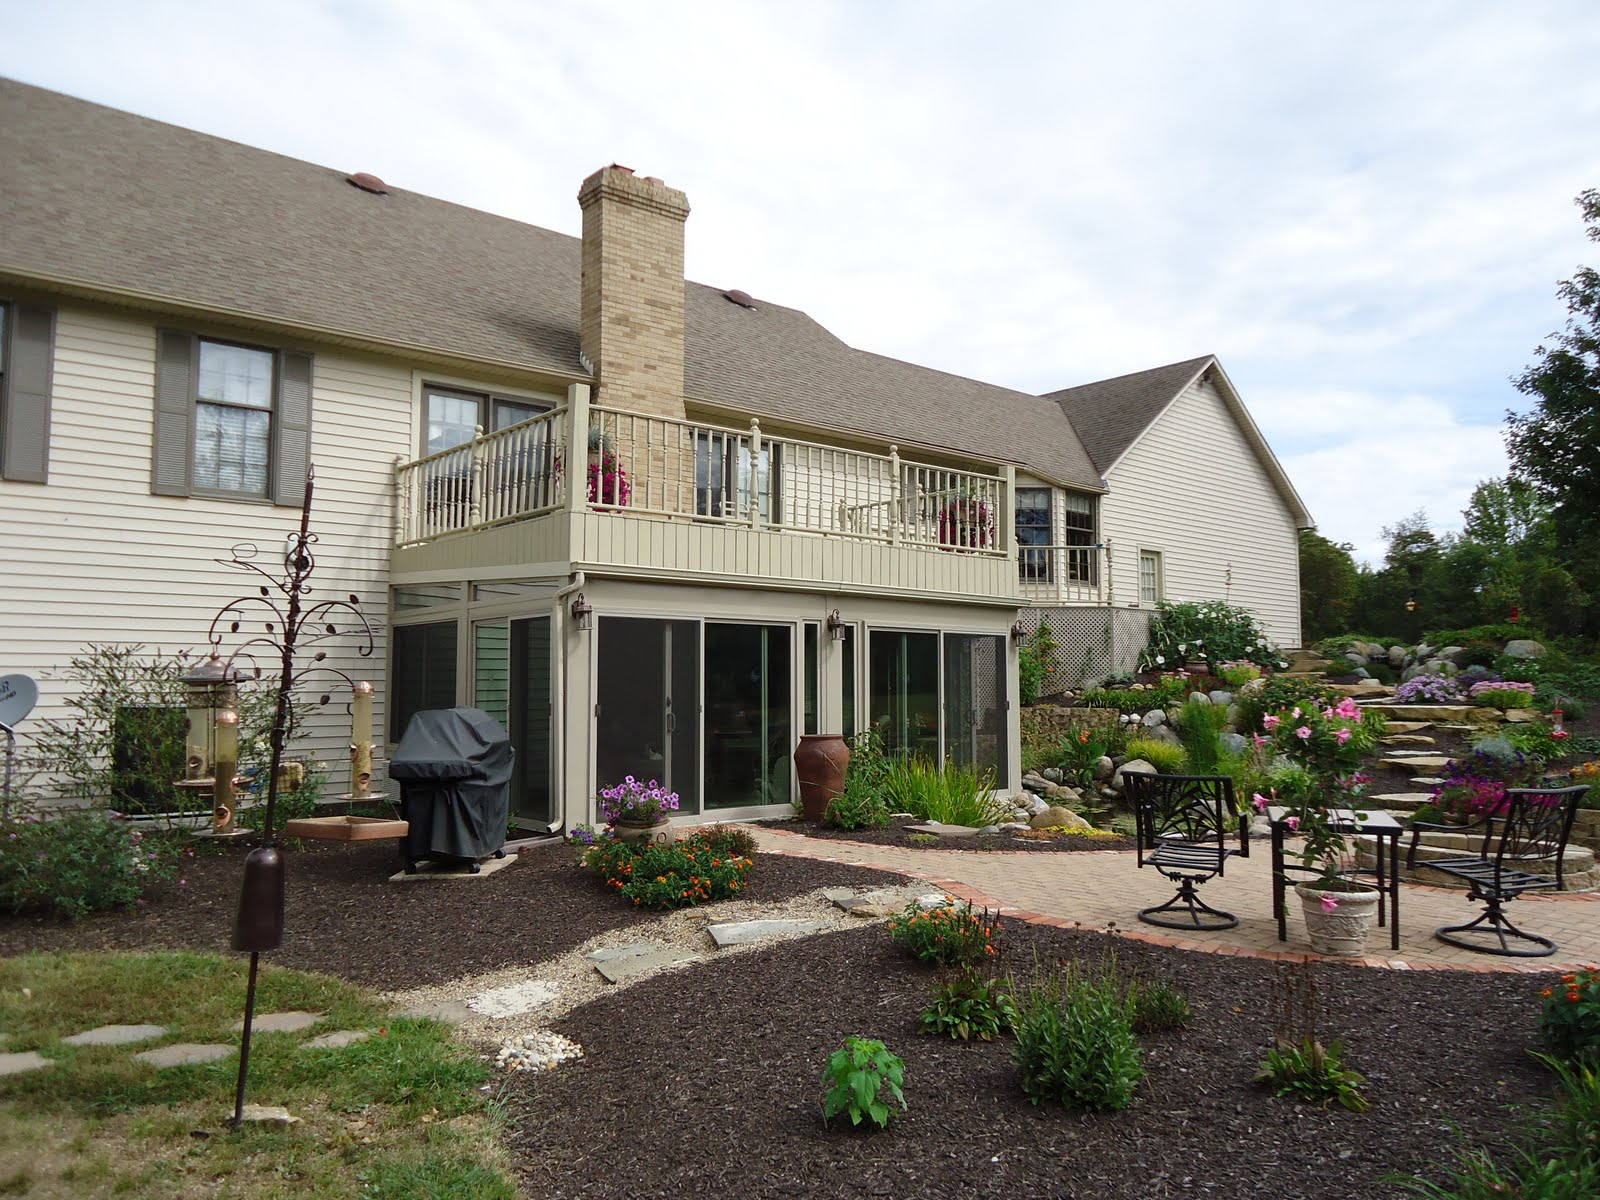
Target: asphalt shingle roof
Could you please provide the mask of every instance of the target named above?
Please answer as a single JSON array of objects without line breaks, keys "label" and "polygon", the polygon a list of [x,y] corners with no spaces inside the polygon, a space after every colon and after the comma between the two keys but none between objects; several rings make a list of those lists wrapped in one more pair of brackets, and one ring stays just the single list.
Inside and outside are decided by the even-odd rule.
[{"label": "asphalt shingle roof", "polygon": [[1096,469],[1103,475],[1193,378],[1214,359],[1210,355],[1049,393],[1044,398],[1057,402],[1077,431]]}]

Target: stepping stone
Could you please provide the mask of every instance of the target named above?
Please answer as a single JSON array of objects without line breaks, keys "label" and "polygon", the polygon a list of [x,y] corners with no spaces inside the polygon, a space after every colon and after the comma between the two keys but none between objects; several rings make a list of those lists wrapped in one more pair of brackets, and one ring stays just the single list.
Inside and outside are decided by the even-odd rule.
[{"label": "stepping stone", "polygon": [[34,1051],[15,1053],[0,1053],[0,1077],[8,1076],[53,1066],[54,1062]]},{"label": "stepping stone", "polygon": [[106,1046],[131,1044],[160,1037],[166,1034],[166,1028],[158,1025],[126,1025],[114,1024],[95,1028],[62,1039],[65,1044],[77,1046]]},{"label": "stepping stone", "polygon": [[304,1043],[301,1049],[312,1050],[337,1049],[361,1042],[371,1037],[371,1031],[363,1030],[344,1030],[327,1033]]},{"label": "stepping stone", "polygon": [[517,854],[508,852],[504,858],[497,859],[492,857],[482,861],[480,871],[475,874],[458,865],[440,865],[430,861],[419,863],[415,873],[407,873],[404,869],[389,877],[389,882],[408,883],[449,879],[454,880],[484,880],[505,869],[517,861]]},{"label": "stepping stone", "polygon": [[147,1051],[134,1055],[134,1059],[162,1069],[190,1065],[199,1065],[214,1062],[234,1054],[237,1048],[230,1045],[181,1043]]},{"label": "stepping stone", "polygon": [[596,969],[609,983],[618,983],[643,975],[652,973],[664,967],[683,962],[698,960],[699,956],[691,952],[674,949],[658,949],[651,953],[612,959],[595,964]]},{"label": "stepping stone", "polygon": [[1387,725],[1387,730],[1390,735],[1411,734],[1420,733],[1434,727],[1432,722],[1426,721],[1416,721],[1390,720]]},{"label": "stepping stone", "polygon": [[1388,809],[1409,812],[1434,800],[1434,794],[1430,792],[1410,792],[1373,795],[1366,798],[1372,806]]},{"label": "stepping stone", "polygon": [[1391,734],[1380,739],[1381,744],[1391,746],[1433,746],[1437,744],[1433,737],[1423,734],[1416,734],[1401,733],[1397,734]]},{"label": "stepping stone", "polygon": [[1432,788],[1439,785],[1443,782],[1441,778],[1437,776],[1417,776],[1412,778],[1408,781],[1413,787],[1420,788]]},{"label": "stepping stone", "polygon": [[868,918],[894,915],[904,909],[910,901],[923,891],[922,885],[906,885],[896,888],[842,888],[824,889],[823,895],[829,902],[853,916]]},{"label": "stepping stone", "polygon": [[493,1018],[501,1018],[522,1014],[549,1003],[557,996],[559,989],[555,983],[542,980],[528,980],[516,984],[492,990],[467,999],[466,1004],[473,1012]]},{"label": "stepping stone", "polygon": [[660,948],[658,944],[649,942],[640,942],[601,949],[586,955],[587,961],[597,964],[625,958],[640,956],[654,952]]},{"label": "stepping stone", "polygon": [[1394,754],[1382,756],[1376,761],[1377,769],[1399,769],[1404,770],[1413,769],[1437,771],[1442,769],[1453,760],[1446,756],[1417,753],[1395,752]]},{"label": "stepping stone", "polygon": [[433,1004],[418,1004],[398,1011],[396,1015],[408,1018],[433,1020],[452,1025],[461,1025],[473,1015],[463,1001],[448,1000]]},{"label": "stepping stone", "polygon": [[[324,1014],[296,1011],[279,1013],[258,1014],[253,1018],[252,1027],[254,1033],[277,1032],[297,1032],[313,1026],[321,1020]],[[244,1024],[242,1019],[233,1026],[234,1033],[242,1033]]]},{"label": "stepping stone", "polygon": [[770,938],[797,936],[817,932],[831,928],[830,922],[819,920],[785,920],[768,919],[714,924],[706,928],[718,947],[747,944]]},{"label": "stepping stone", "polygon": [[977,827],[955,825],[934,821],[926,821],[905,826],[909,832],[930,834],[945,838],[965,838],[977,835],[981,830]]},{"label": "stepping stone", "polygon": [[300,1122],[300,1118],[294,1116],[285,1108],[278,1106],[268,1106],[253,1104],[245,1104],[241,1110],[241,1120],[249,1123],[275,1125],[281,1127],[288,1127]]}]

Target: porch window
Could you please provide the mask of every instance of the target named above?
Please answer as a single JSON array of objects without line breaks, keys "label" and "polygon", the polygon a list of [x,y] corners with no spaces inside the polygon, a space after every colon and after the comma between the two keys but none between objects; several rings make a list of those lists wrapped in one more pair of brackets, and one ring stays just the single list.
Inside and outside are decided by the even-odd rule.
[{"label": "porch window", "polygon": [[1139,550],[1139,593],[1141,605],[1153,607],[1162,599],[1164,590],[1162,559],[1160,552],[1148,550]]},{"label": "porch window", "polygon": [[1053,580],[1051,557],[1048,548],[1052,543],[1051,500],[1052,489],[1044,487],[1017,487],[1016,492],[1015,529],[1019,552],[1019,578],[1025,582],[1049,582]]},{"label": "porch window", "polygon": [[1097,571],[1094,549],[1097,542],[1094,498],[1090,495],[1068,492],[1064,498],[1064,535],[1063,542],[1066,547],[1066,566],[1068,578],[1075,582],[1095,584]]},{"label": "porch window", "polygon": [[429,455],[469,443],[480,426],[488,433],[500,430],[548,411],[550,405],[519,399],[512,399],[457,389],[424,385],[425,439],[424,454]]},{"label": "porch window", "polygon": [[773,501],[778,446],[764,442],[759,455],[752,455],[750,445],[742,435],[703,430],[696,433],[695,511],[697,515],[735,519],[749,518],[752,504],[758,504],[762,524],[772,523],[778,515]]},{"label": "porch window", "polygon": [[390,741],[399,742],[412,715],[426,709],[453,707],[456,703],[457,623],[452,621],[397,626],[393,629],[392,646]]}]

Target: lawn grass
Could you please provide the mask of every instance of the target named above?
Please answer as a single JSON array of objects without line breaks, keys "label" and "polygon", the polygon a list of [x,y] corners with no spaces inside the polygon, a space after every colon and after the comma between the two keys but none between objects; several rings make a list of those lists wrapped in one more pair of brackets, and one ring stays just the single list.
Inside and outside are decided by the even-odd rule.
[{"label": "lawn grass", "polygon": [[[315,1028],[299,1033],[258,1033],[252,1039],[248,1101],[285,1107],[302,1120],[289,1128],[230,1128],[238,1063],[236,1054],[211,1064],[157,1070],[134,1060],[135,1053],[164,1043],[199,1042],[237,1044],[245,984],[245,961],[208,955],[36,954],[0,961],[0,1028],[8,1032],[7,1052],[34,1050],[55,1061],[48,1069],[0,1078],[0,1196],[233,1196],[516,1197],[499,1147],[497,1114],[488,1090],[490,1071],[474,1052],[449,1040],[447,1028],[437,1022],[394,1017],[378,999],[335,978],[265,967],[259,981],[257,1013],[297,1009],[327,1014]],[[167,1035],[135,1046],[72,1047],[61,1038],[110,1023],[164,1025]],[[335,1029],[370,1029],[369,1039],[339,1049],[304,1050],[301,1042]]]}]

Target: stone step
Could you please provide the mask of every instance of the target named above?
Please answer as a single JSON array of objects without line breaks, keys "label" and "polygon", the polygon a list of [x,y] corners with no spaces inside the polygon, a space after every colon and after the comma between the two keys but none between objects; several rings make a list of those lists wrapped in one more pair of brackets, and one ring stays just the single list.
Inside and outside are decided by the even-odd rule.
[{"label": "stone step", "polygon": [[1418,747],[1431,747],[1437,744],[1434,738],[1426,734],[1408,733],[1392,733],[1380,739],[1381,745],[1401,747],[1409,746]]},{"label": "stone step", "polygon": [[1473,705],[1431,704],[1402,704],[1389,701],[1370,703],[1363,706],[1366,710],[1380,712],[1392,721],[1424,721],[1438,723],[1466,724],[1475,728],[1498,723],[1500,716],[1498,710]]},{"label": "stone step", "polygon": [[[1403,881],[1466,890],[1465,882],[1454,877],[1428,868],[1425,863],[1431,859],[1458,857],[1475,854],[1482,845],[1482,835],[1429,831],[1416,849],[1414,869],[1404,865],[1411,838],[1403,835],[1401,841],[1401,877]],[[1564,859],[1562,892],[1585,892],[1600,889],[1600,872],[1594,851],[1588,848],[1569,844]],[[1357,865],[1365,869],[1374,867],[1376,839],[1368,837],[1354,838]],[[1552,858],[1519,862],[1518,867],[1535,874],[1554,876],[1555,864]]]},{"label": "stone step", "polygon": [[1421,753],[1409,754],[1401,750],[1380,756],[1376,761],[1377,769],[1440,771],[1453,760],[1449,756]]},{"label": "stone step", "polygon": [[1392,813],[1406,814],[1414,811],[1422,805],[1433,802],[1434,794],[1430,791],[1418,791],[1416,792],[1390,793],[1370,795],[1363,799],[1363,807],[1379,808]]},{"label": "stone step", "polygon": [[1444,781],[1438,776],[1415,776],[1408,780],[1412,787],[1422,789],[1430,789],[1440,785]]},{"label": "stone step", "polygon": [[1369,703],[1377,699],[1392,696],[1392,689],[1378,682],[1361,682],[1349,684],[1329,684],[1329,688],[1336,693]]},{"label": "stone step", "polygon": [[1420,733],[1433,728],[1434,724],[1428,721],[1412,721],[1390,720],[1387,727],[1388,735],[1411,734]]}]

